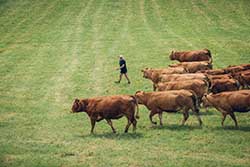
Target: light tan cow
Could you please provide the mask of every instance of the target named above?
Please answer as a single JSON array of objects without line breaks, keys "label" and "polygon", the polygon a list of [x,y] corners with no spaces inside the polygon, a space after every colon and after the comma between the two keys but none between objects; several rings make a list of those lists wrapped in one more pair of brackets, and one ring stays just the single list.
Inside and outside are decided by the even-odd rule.
[{"label": "light tan cow", "polygon": [[147,93],[142,91],[137,91],[135,95],[137,99],[139,104],[141,104],[145,105],[150,112],[149,118],[151,122],[151,123],[155,124],[157,123],[152,120],[152,117],[156,114],[160,115],[159,116],[160,121],[160,125],[162,125],[162,115],[163,111],[168,112],[173,112],[182,111],[184,117],[182,121],[182,126],[185,123],[189,116],[188,112],[190,109],[194,112],[198,119],[200,125],[202,125],[202,122],[199,115],[199,110],[198,101],[197,97],[193,91],[185,90],[174,90],[172,91],[152,92]]}]

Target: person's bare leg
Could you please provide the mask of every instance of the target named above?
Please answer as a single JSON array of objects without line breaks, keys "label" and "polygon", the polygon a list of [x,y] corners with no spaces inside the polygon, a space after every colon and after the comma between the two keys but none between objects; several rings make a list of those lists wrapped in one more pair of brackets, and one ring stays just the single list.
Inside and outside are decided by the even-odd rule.
[{"label": "person's bare leg", "polygon": [[127,75],[128,74],[124,74],[128,82],[129,85],[131,83]]},{"label": "person's bare leg", "polygon": [[120,83],[120,82],[122,78],[122,75],[124,74],[120,74],[118,82],[117,80],[116,83]]}]

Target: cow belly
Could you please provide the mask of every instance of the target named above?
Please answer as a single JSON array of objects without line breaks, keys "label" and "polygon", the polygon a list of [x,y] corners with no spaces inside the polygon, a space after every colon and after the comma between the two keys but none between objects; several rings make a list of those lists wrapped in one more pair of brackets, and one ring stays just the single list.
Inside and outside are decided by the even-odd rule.
[{"label": "cow belly", "polygon": [[234,110],[232,111],[239,112],[249,112],[250,111],[250,107],[236,107],[232,109]]},{"label": "cow belly", "polygon": [[124,116],[123,114],[118,114],[114,115],[116,114],[109,115],[111,114],[108,115],[104,118],[109,119],[118,119]]},{"label": "cow belly", "polygon": [[179,111],[175,110],[163,110],[166,112],[171,113],[175,113]]}]

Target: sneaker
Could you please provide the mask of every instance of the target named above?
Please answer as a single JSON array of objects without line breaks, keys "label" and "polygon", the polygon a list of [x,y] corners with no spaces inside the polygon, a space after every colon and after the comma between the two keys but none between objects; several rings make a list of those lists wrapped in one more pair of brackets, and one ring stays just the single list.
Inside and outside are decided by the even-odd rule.
[{"label": "sneaker", "polygon": [[115,81],[115,83],[119,84],[121,82],[119,81]]},{"label": "sneaker", "polygon": [[130,80],[128,83],[129,84],[131,84]]}]

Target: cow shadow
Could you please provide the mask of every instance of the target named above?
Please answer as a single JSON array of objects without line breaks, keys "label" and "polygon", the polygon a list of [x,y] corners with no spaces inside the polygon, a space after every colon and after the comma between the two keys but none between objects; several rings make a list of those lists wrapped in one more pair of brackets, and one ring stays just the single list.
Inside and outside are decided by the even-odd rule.
[{"label": "cow shadow", "polygon": [[197,129],[202,129],[202,126],[196,125],[188,125],[172,124],[168,124],[170,125],[165,125],[159,126],[161,125],[155,125],[151,126],[151,129],[160,130],[162,129],[174,131],[185,131]]},{"label": "cow shadow", "polygon": [[200,115],[204,116],[205,115],[215,115],[215,112],[211,111],[205,112],[207,111],[204,111],[200,112]]},{"label": "cow shadow", "polygon": [[112,133],[113,132],[108,132],[106,133],[101,133],[87,134],[79,136],[79,137],[84,138],[99,138],[114,139],[119,139],[128,140],[142,138],[143,136],[143,134],[139,132],[130,132],[126,133],[122,132]]},{"label": "cow shadow", "polygon": [[[216,113],[212,111],[205,112],[207,111],[200,111],[199,114],[203,116],[204,115],[213,115]],[[193,112],[189,112],[190,117],[191,116],[195,115],[195,113]],[[183,115],[183,113],[181,112],[178,112],[176,113],[173,114]],[[169,113],[172,114],[174,113]]]},{"label": "cow shadow", "polygon": [[250,132],[250,126],[240,126],[240,124],[238,128],[234,126],[219,126],[212,128],[215,130],[219,130],[219,131],[223,130],[230,131],[237,131]]}]

